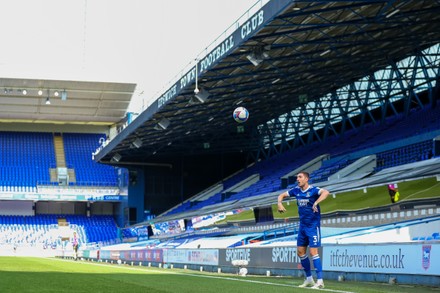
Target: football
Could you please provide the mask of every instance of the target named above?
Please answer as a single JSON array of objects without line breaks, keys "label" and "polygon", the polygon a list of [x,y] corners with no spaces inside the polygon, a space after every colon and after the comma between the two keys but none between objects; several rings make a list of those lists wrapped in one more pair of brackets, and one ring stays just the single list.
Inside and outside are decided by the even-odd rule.
[{"label": "football", "polygon": [[233,112],[233,118],[236,122],[241,123],[245,122],[247,121],[249,117],[249,113],[247,109],[243,107],[237,107]]}]

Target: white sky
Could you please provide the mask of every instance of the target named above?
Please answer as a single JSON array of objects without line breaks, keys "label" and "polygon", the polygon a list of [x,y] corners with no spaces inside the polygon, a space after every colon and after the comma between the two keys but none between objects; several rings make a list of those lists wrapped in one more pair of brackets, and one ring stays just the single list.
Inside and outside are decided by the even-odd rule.
[{"label": "white sky", "polygon": [[256,2],[255,0],[73,0],[12,0],[0,2],[1,17],[0,24],[2,28],[0,48],[0,77],[90,81],[127,82],[138,84],[133,100],[129,110],[137,112],[142,104],[141,100],[145,100],[144,106],[148,106],[148,100],[154,99],[168,87],[168,82],[172,79],[191,61]]}]

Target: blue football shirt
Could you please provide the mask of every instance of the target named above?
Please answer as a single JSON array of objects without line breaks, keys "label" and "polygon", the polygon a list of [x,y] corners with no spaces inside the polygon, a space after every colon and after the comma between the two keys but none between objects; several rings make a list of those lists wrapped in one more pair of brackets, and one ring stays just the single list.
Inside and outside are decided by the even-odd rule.
[{"label": "blue football shirt", "polygon": [[318,204],[318,212],[313,212],[313,205],[320,195],[320,188],[309,185],[307,189],[303,191],[299,186],[294,187],[287,192],[290,197],[295,197],[297,201],[298,210],[300,221],[300,223],[306,226],[316,226],[320,224],[321,215],[320,214],[320,208]]}]

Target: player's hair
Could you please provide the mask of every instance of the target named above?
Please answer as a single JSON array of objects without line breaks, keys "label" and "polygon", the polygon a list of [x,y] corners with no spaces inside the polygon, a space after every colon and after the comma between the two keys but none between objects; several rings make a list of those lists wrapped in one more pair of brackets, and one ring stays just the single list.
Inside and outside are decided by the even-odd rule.
[{"label": "player's hair", "polygon": [[308,172],[304,171],[301,171],[297,174],[303,174],[305,177],[310,178],[310,174]]}]

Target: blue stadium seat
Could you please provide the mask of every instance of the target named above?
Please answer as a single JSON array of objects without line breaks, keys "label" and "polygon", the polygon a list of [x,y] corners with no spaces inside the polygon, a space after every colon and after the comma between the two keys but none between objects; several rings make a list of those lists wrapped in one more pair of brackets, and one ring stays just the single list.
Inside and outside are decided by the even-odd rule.
[{"label": "blue stadium seat", "polygon": [[110,186],[117,186],[117,175],[114,167],[101,164],[94,162],[91,157],[91,153],[95,151],[100,146],[99,141],[100,139],[105,138],[105,134],[90,134],[66,133],[63,136],[65,150],[66,162],[69,167],[75,169],[76,181],[77,185]]},{"label": "blue stadium seat", "polygon": [[[1,152],[0,161],[2,182],[3,186],[11,186],[10,190],[14,190],[14,187],[30,186],[35,187],[38,181],[50,181],[48,169],[55,163],[55,159],[52,135],[51,133],[9,132],[0,132],[0,144]],[[36,172],[41,169],[44,172]],[[17,191],[23,191],[19,187]]]}]

